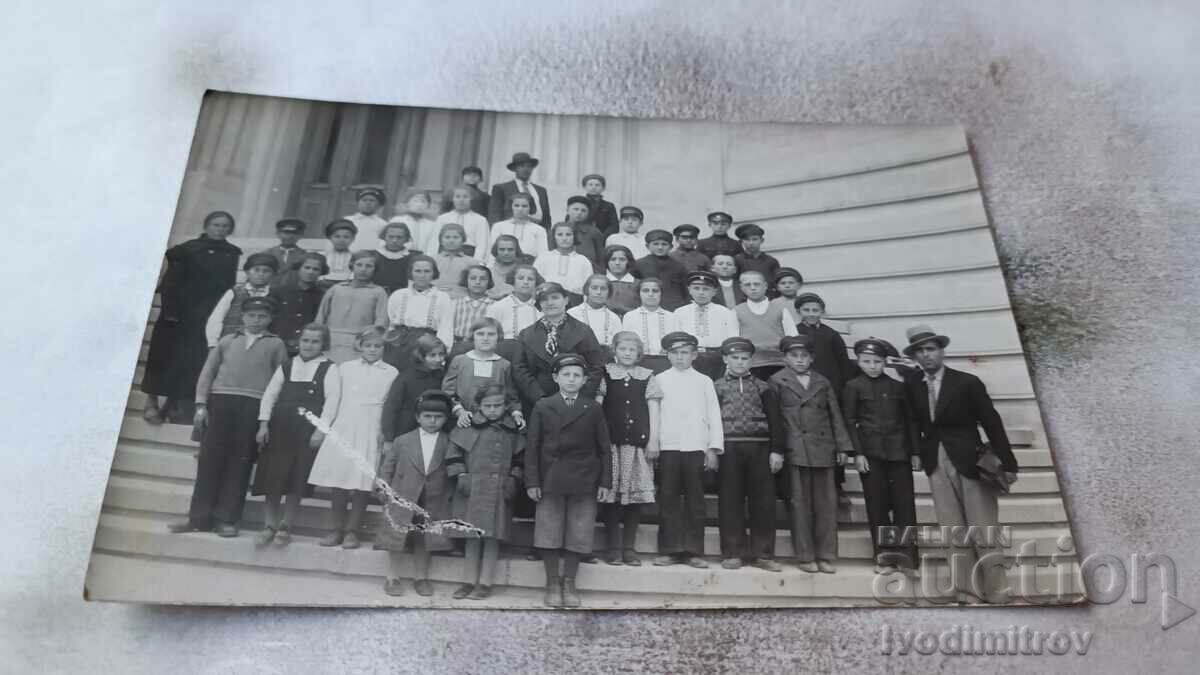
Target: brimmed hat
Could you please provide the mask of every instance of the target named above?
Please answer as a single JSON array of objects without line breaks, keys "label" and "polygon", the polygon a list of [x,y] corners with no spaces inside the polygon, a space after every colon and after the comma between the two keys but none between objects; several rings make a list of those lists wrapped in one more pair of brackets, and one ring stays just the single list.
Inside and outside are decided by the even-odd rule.
[{"label": "brimmed hat", "polygon": [[566,297],[568,293],[563,286],[556,282],[545,282],[538,286],[535,292],[535,302],[540,303],[546,296],[557,293]]},{"label": "brimmed hat", "polygon": [[661,348],[665,351],[670,351],[680,347],[687,346],[698,347],[698,339],[694,336],[686,332],[680,331],[674,331],[662,337],[660,341]]},{"label": "brimmed hat", "polygon": [[358,232],[357,226],[351,221],[343,219],[339,219],[328,224],[325,228],[325,236],[328,238],[335,232],[339,230],[346,230],[350,231],[356,236]]},{"label": "brimmed hat", "polygon": [[950,342],[950,337],[938,334],[928,324],[919,324],[907,329],[906,334],[909,343],[903,350],[905,355],[912,356],[917,346],[926,342],[933,341],[938,343],[942,349],[946,348]]},{"label": "brimmed hat", "polygon": [[582,368],[586,371],[588,368],[588,363],[585,358],[580,355],[572,353],[564,353],[556,356],[551,362],[551,372],[556,373],[567,366],[578,366]]},{"label": "brimmed hat", "polygon": [[246,259],[242,267],[243,271],[249,271],[252,267],[259,266],[265,266],[269,267],[274,271],[278,271],[279,263],[278,259],[274,256],[268,253],[260,252],[249,255]]},{"label": "brimmed hat", "polygon": [[742,353],[755,354],[756,348],[752,341],[747,338],[739,336],[735,336],[725,339],[720,346],[721,354],[726,355],[733,353]]},{"label": "brimmed hat", "polygon": [[673,233],[676,237],[684,236],[689,234],[694,237],[698,235],[700,230],[697,226],[690,224],[682,224],[674,228]]},{"label": "brimmed hat", "polygon": [[791,277],[796,279],[798,283],[803,284],[803,278],[800,272],[794,268],[788,267],[781,267],[775,274],[773,280],[776,284],[783,278]]},{"label": "brimmed hat", "polygon": [[306,229],[307,225],[303,220],[296,218],[285,218],[278,221],[275,226],[276,231],[287,231],[303,233]]},{"label": "brimmed hat", "polygon": [[529,163],[535,168],[539,165],[540,161],[524,151],[513,154],[511,162],[506,165],[506,167],[509,171],[513,171],[518,164]]},{"label": "brimmed hat", "polygon": [[619,218],[623,218],[627,216],[637,217],[640,221],[644,221],[644,216],[643,212],[640,208],[633,206],[623,206],[619,212]]},{"label": "brimmed hat", "polygon": [[738,226],[735,230],[735,237],[739,239],[745,239],[754,236],[764,236],[765,232],[759,225],[751,223],[747,223]]},{"label": "brimmed hat", "polygon": [[702,283],[714,288],[719,288],[720,284],[719,279],[715,273],[707,270],[695,270],[687,274],[686,278],[686,282],[689,286],[694,283]]},{"label": "brimmed hat", "polygon": [[668,243],[673,243],[673,235],[668,231],[660,229],[652,229],[644,235],[644,240],[647,245],[655,241],[664,241]]},{"label": "brimmed hat", "polygon": [[263,296],[259,297],[248,297],[242,301],[241,306],[242,313],[257,309],[265,310],[274,315],[278,313],[279,309],[279,304],[275,299],[269,296]]},{"label": "brimmed hat", "polygon": [[382,189],[374,187],[367,187],[359,190],[356,194],[356,201],[366,196],[374,196],[381,205],[386,203],[386,197],[384,192]]},{"label": "brimmed hat", "polygon": [[719,220],[724,220],[728,222],[732,223],[733,219],[730,214],[722,211],[715,211],[707,214],[706,218],[708,221]]},{"label": "brimmed hat", "polygon": [[422,393],[417,400],[417,412],[440,412],[448,415],[452,408],[451,397],[441,390],[431,389]]},{"label": "brimmed hat", "polygon": [[826,306],[825,302],[822,297],[815,293],[809,292],[798,294],[792,304],[797,308],[808,302],[816,302],[824,309]]},{"label": "brimmed hat", "polygon": [[899,357],[899,353],[893,345],[885,340],[873,337],[856,341],[853,346],[853,350],[856,355],[863,354],[872,354],[884,358],[890,356],[895,357]]},{"label": "brimmed hat", "polygon": [[794,349],[804,349],[811,353],[814,351],[815,347],[811,338],[807,335],[798,335],[796,336],[787,336],[782,338],[779,344],[779,351],[786,353]]}]

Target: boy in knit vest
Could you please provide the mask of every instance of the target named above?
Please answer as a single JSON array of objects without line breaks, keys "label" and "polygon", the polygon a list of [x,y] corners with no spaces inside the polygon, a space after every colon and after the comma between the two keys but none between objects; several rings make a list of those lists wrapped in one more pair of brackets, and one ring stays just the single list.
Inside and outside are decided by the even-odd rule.
[{"label": "boy in knit vest", "polygon": [[210,350],[196,387],[194,425],[203,432],[194,487],[187,519],[168,525],[173,533],[214,530],[221,537],[237,536],[252,468],[257,456],[257,435],[260,400],[275,370],[289,358],[284,341],[266,330],[278,310],[277,302],[271,297],[247,297],[238,307],[243,327],[235,333],[221,338],[215,348]]},{"label": "boy in knit vest", "polygon": [[783,356],[777,347],[784,337],[797,335],[796,319],[787,304],[773,302],[767,298],[768,284],[764,274],[756,270],[741,272],[740,279],[741,287],[747,299],[734,308],[739,328],[739,335],[750,339],[756,347],[750,368],[754,375],[764,381],[785,366]]},{"label": "boy in knit vest", "polygon": [[214,348],[222,337],[236,333],[243,328],[241,306],[248,297],[265,297],[270,293],[271,282],[279,270],[279,260],[271,253],[261,252],[248,256],[242,267],[247,277],[245,283],[236,286],[225,293],[214,308],[206,324],[205,333],[209,348]]},{"label": "boy in knit vest", "polygon": [[[738,336],[726,339],[721,346],[726,371],[714,384],[721,411],[725,445],[718,472],[719,498],[718,516],[723,569],[739,569],[746,562],[760,569],[779,573],[783,569],[775,559],[775,474],[783,468],[784,455],[771,449],[767,412],[777,410],[779,406],[773,406],[774,394],[767,384],[750,373],[750,365],[757,348],[748,338]],[[747,509],[749,514],[750,537],[747,543]]]}]

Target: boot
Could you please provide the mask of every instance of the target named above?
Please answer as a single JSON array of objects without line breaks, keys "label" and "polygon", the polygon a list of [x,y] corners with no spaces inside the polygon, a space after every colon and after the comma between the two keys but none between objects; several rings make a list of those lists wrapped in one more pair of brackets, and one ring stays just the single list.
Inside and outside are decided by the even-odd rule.
[{"label": "boot", "polygon": [[564,577],[562,580],[562,606],[569,608],[576,608],[581,606],[581,601],[575,586],[575,579],[572,577]]},{"label": "boot", "polygon": [[563,607],[562,585],[560,577],[548,577],[547,580],[544,598],[544,604],[549,607]]}]

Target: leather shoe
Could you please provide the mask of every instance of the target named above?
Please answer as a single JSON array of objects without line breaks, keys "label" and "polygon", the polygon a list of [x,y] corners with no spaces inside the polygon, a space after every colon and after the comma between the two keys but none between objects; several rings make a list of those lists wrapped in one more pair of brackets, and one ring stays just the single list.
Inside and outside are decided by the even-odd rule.
[{"label": "leather shoe", "polygon": [[471,595],[476,588],[473,584],[465,583],[457,589],[452,595],[452,599],[464,599]]},{"label": "leather shoe", "polygon": [[821,560],[816,562],[820,573],[832,574],[836,572],[836,568],[830,561]]},{"label": "leather shoe", "polygon": [[690,556],[684,561],[691,567],[699,569],[705,569],[709,567],[709,563],[700,557],[694,556]]},{"label": "leather shoe", "polygon": [[323,547],[329,547],[338,546],[342,544],[345,534],[345,533],[340,530],[335,530],[321,540],[320,540],[319,545]]},{"label": "leather shoe", "polygon": [[414,589],[418,595],[425,597],[433,596],[434,591],[431,582],[427,579],[420,579],[413,582]]},{"label": "leather shoe", "polygon": [[225,538],[230,538],[237,537],[239,533],[238,526],[226,523],[219,523],[214,529],[218,536]]},{"label": "leather shoe", "polygon": [[771,572],[782,572],[783,566],[776,561],[772,559],[759,558],[754,560],[749,564],[755,568]]},{"label": "leather shoe", "polygon": [[682,562],[677,557],[670,555],[662,555],[655,558],[653,562],[653,566],[670,566]]},{"label": "leather shoe", "polygon": [[346,532],[341,545],[343,549],[355,549],[359,548],[360,544],[359,540],[355,532]]},{"label": "leather shoe", "polygon": [[385,593],[390,596],[402,596],[405,594],[404,587],[404,583],[402,579],[394,578],[390,578],[385,581],[384,590]]},{"label": "leather shoe", "polygon": [[739,558],[726,558],[721,562],[721,566],[723,569],[732,570],[740,569],[743,565],[743,561]]},{"label": "leather shoe", "polygon": [[807,573],[817,573],[820,571],[818,565],[815,561],[806,561],[798,564],[799,569]]},{"label": "leather shoe", "polygon": [[468,597],[468,599],[477,600],[488,599],[492,594],[492,587],[490,586],[481,584],[474,587],[474,589]]}]

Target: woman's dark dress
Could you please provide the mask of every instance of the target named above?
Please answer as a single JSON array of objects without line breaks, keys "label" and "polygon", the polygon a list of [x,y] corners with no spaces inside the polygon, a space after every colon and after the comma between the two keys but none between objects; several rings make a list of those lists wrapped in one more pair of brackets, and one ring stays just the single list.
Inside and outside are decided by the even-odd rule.
[{"label": "woman's dark dress", "polygon": [[157,290],[160,295],[161,310],[152,333],[146,367],[141,386],[144,394],[165,396],[174,400],[194,400],[197,380],[208,354],[205,325],[214,307],[225,292],[234,286],[241,249],[225,240],[217,240],[202,236],[170,248],[166,253],[167,267]]}]

